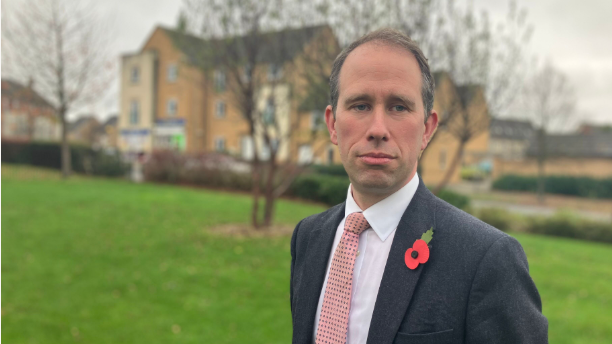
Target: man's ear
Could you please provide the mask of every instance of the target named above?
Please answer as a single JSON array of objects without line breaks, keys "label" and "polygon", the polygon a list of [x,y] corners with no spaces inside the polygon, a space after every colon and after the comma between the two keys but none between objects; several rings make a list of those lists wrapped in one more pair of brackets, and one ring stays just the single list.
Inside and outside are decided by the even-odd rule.
[{"label": "man's ear", "polygon": [[325,115],[325,120],[327,128],[330,134],[330,138],[331,142],[335,145],[338,145],[337,137],[337,133],[335,127],[336,120],[335,119],[331,105],[326,106]]},{"label": "man's ear", "polygon": [[435,110],[432,110],[430,114],[430,115],[425,123],[425,131],[423,135],[422,141],[421,150],[422,151],[426,148],[438,125],[438,116]]}]

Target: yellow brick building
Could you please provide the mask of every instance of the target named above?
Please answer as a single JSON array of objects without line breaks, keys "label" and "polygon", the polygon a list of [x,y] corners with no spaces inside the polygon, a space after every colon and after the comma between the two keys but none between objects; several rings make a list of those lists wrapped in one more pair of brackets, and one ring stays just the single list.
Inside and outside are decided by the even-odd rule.
[{"label": "yellow brick building", "polygon": [[[249,127],[234,99],[232,78],[221,67],[206,73],[194,63],[192,47],[203,46],[204,41],[196,37],[161,27],[156,27],[139,52],[124,55],[122,59],[119,126],[119,150],[129,153],[146,153],[161,149],[175,149],[189,153],[197,153],[218,151],[249,160],[253,155],[255,145],[259,154],[265,160],[269,152],[259,135],[254,143],[249,134]],[[270,106],[267,101],[273,96],[275,100],[273,112],[280,131],[275,135],[290,134],[290,140],[282,141],[278,151],[278,159],[320,163],[340,162],[336,147],[330,144],[324,128],[319,126],[319,133],[314,140],[312,133],[324,109],[298,111],[300,100],[306,97],[306,83],[300,73],[306,55],[318,51],[321,45],[327,45],[339,53],[339,46],[329,26],[317,26],[271,34],[293,35],[295,46],[281,65],[264,62],[255,69],[260,74],[252,76],[267,79],[270,85],[264,84],[257,97],[256,106],[263,114]],[[332,60],[321,62],[331,68]]]},{"label": "yellow brick building", "polygon": [[[419,161],[419,169],[425,184],[434,186],[441,182],[451,166],[452,160],[455,155],[460,144],[457,135],[452,135],[451,130],[457,131],[457,127],[466,128],[465,118],[468,117],[474,127],[473,132],[475,133],[465,146],[463,155],[449,180],[450,184],[459,182],[461,178],[461,167],[480,163],[490,158],[489,147],[489,126],[490,120],[483,88],[477,85],[456,86],[448,72],[435,72],[434,76],[436,87],[434,101],[434,109],[438,114],[441,124],[438,128],[433,139]],[[452,112],[453,120],[447,120]]]}]

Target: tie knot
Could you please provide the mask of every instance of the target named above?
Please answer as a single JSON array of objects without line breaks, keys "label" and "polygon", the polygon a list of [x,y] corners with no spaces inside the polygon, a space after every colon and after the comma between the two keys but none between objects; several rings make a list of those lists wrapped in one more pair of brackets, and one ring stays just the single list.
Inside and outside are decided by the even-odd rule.
[{"label": "tie knot", "polygon": [[359,235],[366,229],[370,227],[369,223],[367,221],[364,216],[362,212],[356,212],[348,215],[344,227],[345,231],[348,231]]}]

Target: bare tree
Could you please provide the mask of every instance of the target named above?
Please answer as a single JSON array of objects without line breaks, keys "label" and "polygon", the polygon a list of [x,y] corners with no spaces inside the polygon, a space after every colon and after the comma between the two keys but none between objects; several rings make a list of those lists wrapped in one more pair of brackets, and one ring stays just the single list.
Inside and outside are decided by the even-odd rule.
[{"label": "bare tree", "polygon": [[67,178],[71,172],[70,150],[67,139],[67,114],[76,108],[100,100],[112,77],[112,62],[106,49],[108,41],[105,29],[101,24],[92,3],[57,0],[38,0],[23,3],[4,17],[2,34],[3,42],[3,72],[23,80],[35,80],[36,90],[51,101],[61,122],[62,177]]},{"label": "bare tree", "polygon": [[[310,50],[308,44],[324,32],[324,27],[295,28],[291,26],[295,8],[299,7],[298,2],[276,0],[263,2],[252,0],[229,2],[218,0],[185,0],[179,28],[185,31],[173,38],[191,58],[189,62],[197,66],[211,79],[223,79],[230,93],[232,103],[240,112],[248,125],[248,134],[254,147],[251,159],[253,205],[251,219],[253,227],[269,226],[272,221],[275,201],[288,187],[302,169],[291,162],[295,147],[293,138],[299,134],[304,122],[301,117],[302,111],[295,111],[292,99],[307,98],[304,94],[305,86],[296,72],[305,65],[299,56]],[[308,142],[323,147],[319,130],[308,133]],[[260,198],[263,194],[264,198],[263,220],[259,220]],[[194,40],[188,38],[190,31],[200,39],[194,47]],[[281,154],[285,159],[284,163],[278,162]]]},{"label": "bare tree", "polygon": [[535,124],[536,132],[538,171],[538,185],[537,190],[539,202],[544,202],[545,186],[545,164],[547,157],[547,136],[550,131],[559,130],[568,120],[574,112],[576,99],[575,91],[565,75],[553,66],[550,62],[546,62],[530,79],[525,89],[525,103],[527,112],[531,115],[532,120]]},{"label": "bare tree", "polygon": [[[472,7],[458,8],[454,0],[448,0],[440,10],[438,31],[435,35],[439,40],[432,49],[438,58],[432,62],[432,69],[448,71],[454,83],[459,85],[456,100],[447,100],[440,121],[440,127],[447,129],[459,143],[445,176],[435,189],[436,194],[447,185],[463,157],[466,144],[489,128],[490,117],[496,117],[508,113],[511,104],[516,101],[522,87],[526,71],[524,53],[524,47],[529,40],[533,29],[526,21],[527,10],[518,8],[515,1],[510,2],[508,13],[505,20],[496,24],[496,30],[492,30],[488,12],[482,11],[480,15],[476,15]],[[481,110],[471,111],[464,98],[466,92],[471,93],[478,85],[483,89],[487,110],[486,114]],[[436,95],[446,97],[450,95]]]}]

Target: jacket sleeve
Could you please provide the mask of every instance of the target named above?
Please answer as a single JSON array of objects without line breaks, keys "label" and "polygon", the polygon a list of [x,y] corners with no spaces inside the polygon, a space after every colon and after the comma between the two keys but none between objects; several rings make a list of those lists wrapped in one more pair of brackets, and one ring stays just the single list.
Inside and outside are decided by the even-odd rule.
[{"label": "jacket sleeve", "polygon": [[466,320],[466,343],[474,344],[503,343],[516,344],[531,343],[536,344],[548,343],[548,321],[542,313],[542,305],[540,296],[534,283],[530,276],[526,255],[517,240],[509,236],[504,236],[492,244],[480,262],[472,284],[468,304]]},{"label": "jacket sleeve", "polygon": [[293,276],[294,268],[296,257],[296,243],[298,234],[298,230],[300,225],[303,221],[302,219],[297,225],[292,235],[291,242],[291,256],[290,279],[290,305],[292,314],[293,316],[293,291],[294,293],[293,287],[294,285],[293,280]]}]

